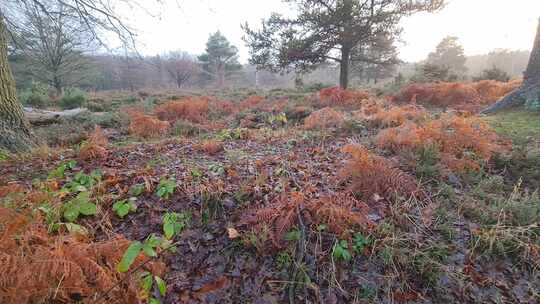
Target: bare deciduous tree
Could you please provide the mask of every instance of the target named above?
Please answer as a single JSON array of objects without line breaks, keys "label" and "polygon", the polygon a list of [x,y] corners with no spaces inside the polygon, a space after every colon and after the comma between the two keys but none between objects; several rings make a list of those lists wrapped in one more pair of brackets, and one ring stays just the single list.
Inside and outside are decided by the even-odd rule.
[{"label": "bare deciduous tree", "polygon": [[[54,12],[50,8],[62,6],[73,11],[73,15],[68,16],[87,30],[90,36],[97,41],[105,44],[101,37],[104,31],[113,31],[124,44],[132,46],[135,40],[133,31],[123,22],[121,17],[116,13],[115,7],[107,0],[3,0],[0,4],[0,148],[15,152],[20,151],[25,151],[36,145],[37,140],[31,131],[28,121],[24,116],[22,105],[17,98],[14,79],[9,64],[7,56],[9,31],[20,27],[20,8],[25,6],[34,5],[40,9],[42,13],[50,18]],[[124,0],[124,4],[128,3],[135,4],[137,0]]]},{"label": "bare deciduous tree", "polygon": [[199,67],[194,57],[185,52],[178,51],[174,52],[171,52],[164,57],[164,67],[167,72],[174,82],[177,88],[181,88],[185,86],[189,81],[199,73]]},{"label": "bare deciduous tree", "polygon": [[57,6],[49,5],[47,14],[35,3],[22,3],[22,25],[12,31],[15,42],[15,46],[19,47],[28,62],[28,71],[35,78],[54,87],[59,96],[62,92],[64,87],[73,85],[78,83],[86,77],[90,62],[87,57],[83,56],[84,52],[94,48],[92,36],[87,29],[76,22],[75,11],[61,4],[57,4]]}]

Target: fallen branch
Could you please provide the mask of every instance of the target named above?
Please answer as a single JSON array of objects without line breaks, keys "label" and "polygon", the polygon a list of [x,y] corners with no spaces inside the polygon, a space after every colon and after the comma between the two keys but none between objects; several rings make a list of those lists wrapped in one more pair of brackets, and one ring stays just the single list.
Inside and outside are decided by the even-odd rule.
[{"label": "fallen branch", "polygon": [[89,110],[82,108],[78,108],[69,110],[61,111],[48,111],[25,107],[24,110],[25,115],[31,124],[36,125],[44,125],[51,124],[57,122],[62,118],[73,117],[85,112]]}]

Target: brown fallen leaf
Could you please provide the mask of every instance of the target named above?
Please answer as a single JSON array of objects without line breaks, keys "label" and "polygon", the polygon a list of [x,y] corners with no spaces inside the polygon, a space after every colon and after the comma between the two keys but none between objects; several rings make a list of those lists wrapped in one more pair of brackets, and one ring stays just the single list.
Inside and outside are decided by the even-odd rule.
[{"label": "brown fallen leaf", "polygon": [[218,290],[224,288],[228,285],[228,279],[224,276],[223,276],[218,279],[212,282],[206,284],[201,288],[195,292],[193,294],[194,297],[201,299],[203,299],[204,295]]}]

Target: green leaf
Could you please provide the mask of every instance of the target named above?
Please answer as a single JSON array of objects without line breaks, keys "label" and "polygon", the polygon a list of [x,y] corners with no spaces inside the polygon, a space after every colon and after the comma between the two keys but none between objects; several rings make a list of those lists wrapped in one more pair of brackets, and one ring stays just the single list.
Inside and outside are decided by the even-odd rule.
[{"label": "green leaf", "polygon": [[301,236],[301,232],[299,230],[295,229],[285,234],[284,239],[287,241],[296,241],[300,240]]},{"label": "green leaf", "polygon": [[174,235],[175,234],[174,223],[172,222],[166,222],[163,224],[163,228],[165,236],[167,239],[171,239]]},{"label": "green leaf", "polygon": [[117,202],[113,204],[113,209],[117,214],[120,218],[124,218],[129,212],[133,212],[137,210],[137,207],[133,202],[125,200],[123,200]]},{"label": "green leaf", "polygon": [[155,234],[151,234],[145,241],[145,244],[147,244],[153,248],[159,247],[162,242],[161,238],[157,237]]},{"label": "green leaf", "polygon": [[74,169],[77,163],[75,160],[71,160],[69,161],[65,164],[66,168],[70,169]]},{"label": "green leaf", "polygon": [[65,205],[64,210],[63,216],[67,221],[72,222],[76,220],[80,214],[78,206],[69,203]]},{"label": "green leaf", "polygon": [[97,214],[97,207],[95,204],[86,202],[88,203],[81,203],[79,206],[79,212],[84,215],[93,215]]},{"label": "green leaf", "polygon": [[145,254],[146,255],[150,257],[156,257],[157,255],[156,251],[154,249],[151,245],[147,244],[143,244],[143,245],[142,249]]},{"label": "green leaf", "polygon": [[350,261],[353,258],[348,250],[348,245],[347,241],[343,240],[342,240],[334,245],[332,254],[335,259],[338,260]]},{"label": "green leaf", "polygon": [[157,276],[154,276],[154,278],[156,282],[157,286],[161,296],[165,296],[166,294],[167,288],[166,284],[164,280]]},{"label": "green leaf", "polygon": [[162,303],[158,300],[154,298],[150,298],[148,303],[151,304],[160,304]]},{"label": "green leaf", "polygon": [[121,272],[122,273],[127,272],[141,251],[144,245],[140,242],[136,241],[131,244],[126,251],[123,256],[120,262],[117,266],[117,271]]},{"label": "green leaf", "polygon": [[176,186],[176,181],[172,179],[167,179],[169,180],[161,180],[157,188],[156,194],[161,198],[167,198],[174,193]]},{"label": "green leaf", "polygon": [[137,184],[133,186],[130,189],[129,193],[134,196],[138,196],[142,194],[146,189],[144,184]]},{"label": "green leaf", "polygon": [[149,293],[152,287],[153,283],[152,279],[152,275],[149,273],[148,273],[144,275],[141,280],[141,289],[147,294]]},{"label": "green leaf", "polygon": [[370,244],[370,242],[369,238],[364,237],[362,234],[358,233],[357,233],[354,238],[353,241],[353,251],[359,254],[363,253],[365,248]]},{"label": "green leaf", "polygon": [[192,217],[186,213],[177,213],[169,212],[164,215],[163,220],[163,228],[164,234],[167,239],[170,239],[177,235],[186,227]]}]

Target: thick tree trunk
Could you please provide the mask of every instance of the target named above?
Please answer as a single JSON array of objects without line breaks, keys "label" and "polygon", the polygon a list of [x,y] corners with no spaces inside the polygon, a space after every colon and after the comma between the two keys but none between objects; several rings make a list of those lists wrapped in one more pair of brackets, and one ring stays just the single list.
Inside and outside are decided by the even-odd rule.
[{"label": "thick tree trunk", "polygon": [[28,122],[24,115],[22,104],[18,100],[15,87],[15,82],[10,69],[7,57],[7,42],[5,25],[1,13],[0,15],[0,149],[8,150],[12,152],[20,152],[27,151],[36,145],[36,139],[32,133]]},{"label": "thick tree trunk", "polygon": [[349,79],[349,75],[350,57],[351,49],[348,47],[343,46],[342,49],[341,59],[340,66],[340,86],[343,90],[348,88]]},{"label": "thick tree trunk", "polygon": [[540,18],[539,21],[535,40],[527,68],[524,74],[524,81],[521,87],[520,87],[509,94],[496,103],[485,109],[480,113],[485,114],[490,114],[502,110],[523,105],[528,100],[540,100]]}]

